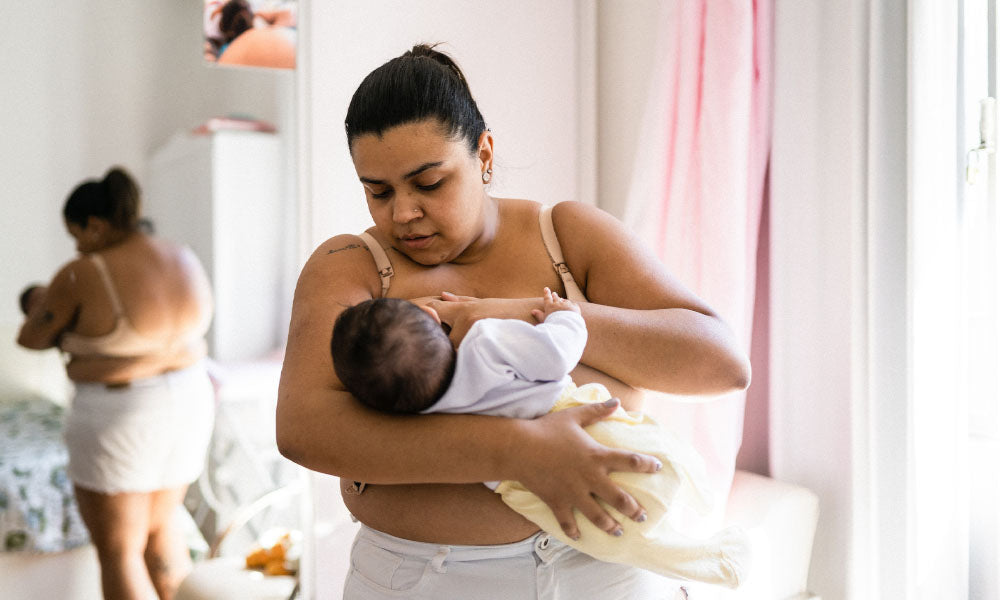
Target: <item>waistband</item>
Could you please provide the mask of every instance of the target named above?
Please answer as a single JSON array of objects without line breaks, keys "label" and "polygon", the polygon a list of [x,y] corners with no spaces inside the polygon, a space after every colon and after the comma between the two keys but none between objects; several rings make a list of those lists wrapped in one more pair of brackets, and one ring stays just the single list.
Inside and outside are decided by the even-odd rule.
[{"label": "waistband", "polygon": [[377,546],[392,552],[428,559],[443,558],[442,551],[446,551],[447,561],[469,562],[474,561],[509,558],[528,555],[536,550],[536,544],[547,549],[561,543],[543,532],[537,533],[523,540],[507,544],[477,546],[473,545],[449,545],[412,541],[396,537],[374,529],[362,523],[357,535],[362,539],[366,539]]},{"label": "waistband", "polygon": [[193,377],[200,377],[207,373],[207,362],[204,358],[187,367],[165,372],[160,374],[128,381],[107,383],[101,382],[74,382],[75,387],[79,390],[93,389],[112,390],[127,390],[136,387],[155,387],[170,383],[175,383]]}]

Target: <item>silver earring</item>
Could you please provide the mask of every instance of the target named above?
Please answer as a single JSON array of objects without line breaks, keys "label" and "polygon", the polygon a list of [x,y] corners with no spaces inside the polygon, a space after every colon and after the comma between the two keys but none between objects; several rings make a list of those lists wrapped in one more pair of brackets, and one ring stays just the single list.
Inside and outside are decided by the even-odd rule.
[{"label": "silver earring", "polygon": [[487,170],[482,173],[482,180],[484,184],[486,184],[490,182],[492,175],[492,170],[493,169],[489,168]]}]

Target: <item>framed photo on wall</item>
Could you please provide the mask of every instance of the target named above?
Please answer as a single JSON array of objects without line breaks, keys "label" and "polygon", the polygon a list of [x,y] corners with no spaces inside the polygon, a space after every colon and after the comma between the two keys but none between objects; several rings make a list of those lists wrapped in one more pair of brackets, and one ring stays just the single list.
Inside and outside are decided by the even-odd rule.
[{"label": "framed photo on wall", "polygon": [[294,69],[296,62],[297,34],[297,0],[204,0],[203,17],[203,52],[206,62],[222,66],[279,68],[284,69]]}]

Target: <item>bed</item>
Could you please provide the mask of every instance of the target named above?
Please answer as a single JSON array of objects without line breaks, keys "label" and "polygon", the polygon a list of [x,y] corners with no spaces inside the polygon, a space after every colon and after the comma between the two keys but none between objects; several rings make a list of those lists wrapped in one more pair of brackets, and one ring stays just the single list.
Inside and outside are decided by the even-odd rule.
[{"label": "bed", "polygon": [[15,345],[16,325],[0,326],[0,545],[0,581],[4,581],[5,598],[73,598],[79,600],[101,599],[99,569],[96,556],[74,501],[71,483],[66,476],[67,453],[61,437],[62,421],[71,388],[56,350],[40,352],[24,350]]}]

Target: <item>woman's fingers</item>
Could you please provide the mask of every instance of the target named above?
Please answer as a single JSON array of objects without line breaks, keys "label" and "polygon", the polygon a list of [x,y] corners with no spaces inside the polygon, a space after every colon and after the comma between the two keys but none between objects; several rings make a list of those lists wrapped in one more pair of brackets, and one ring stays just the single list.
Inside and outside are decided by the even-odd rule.
[{"label": "woman's fingers", "polygon": [[647,514],[639,502],[611,477],[614,472],[654,473],[662,468],[662,462],[655,457],[599,444],[582,429],[611,415],[620,405],[616,398],[605,403],[584,405],[556,412],[530,422],[530,430],[536,432],[535,442],[524,445],[535,449],[522,457],[522,463],[527,470],[517,478],[549,506],[565,533],[571,537],[580,533],[577,519],[583,517],[608,534],[614,535],[621,530],[621,518],[643,523]]},{"label": "woman's fingers", "polygon": [[580,512],[597,527],[610,535],[618,536],[622,535],[622,528],[619,522],[614,519],[593,497],[582,502],[577,508]]},{"label": "woman's fingers", "polygon": [[[604,484],[594,491],[594,496],[602,500],[627,518],[637,522],[643,522],[646,518],[645,509],[638,503],[634,497],[616,484],[609,478]],[[634,471],[630,468],[613,468],[612,471],[644,472],[650,471]],[[628,464],[632,465],[636,464],[633,460],[626,458]],[[634,458],[640,456],[631,453]]]},{"label": "woman's fingers", "polygon": [[[598,528],[610,535],[621,535],[623,530],[621,526],[592,496],[579,502],[575,508]],[[564,533],[573,540],[579,539],[580,533],[573,506],[564,505],[557,508],[551,507],[554,515]]]},{"label": "woman's fingers", "polygon": [[573,504],[564,504],[548,503],[562,530],[572,539],[579,539],[580,532],[574,508],[599,529],[610,535],[616,536],[621,535],[623,530],[619,521],[615,519],[597,499],[601,500],[614,508],[625,517],[637,522],[642,522],[646,520],[645,510],[640,506],[632,496],[619,487],[611,485],[606,492],[583,495]]},{"label": "woman's fingers", "polygon": [[586,427],[602,420],[613,414],[620,404],[619,398],[612,398],[602,403],[598,403],[588,404],[568,409],[567,412],[574,417],[574,418],[581,427]]}]

